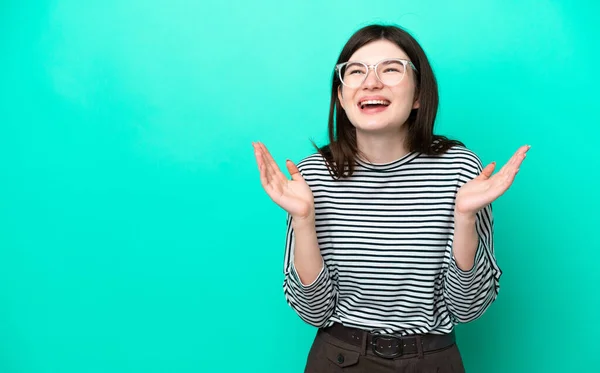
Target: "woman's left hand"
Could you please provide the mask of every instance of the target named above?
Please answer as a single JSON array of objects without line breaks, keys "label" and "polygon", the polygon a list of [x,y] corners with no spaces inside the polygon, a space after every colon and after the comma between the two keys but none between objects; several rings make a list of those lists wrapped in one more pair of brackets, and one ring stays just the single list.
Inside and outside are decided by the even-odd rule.
[{"label": "woman's left hand", "polygon": [[455,213],[466,216],[473,216],[480,210],[501,196],[511,185],[521,165],[530,146],[526,145],[519,148],[516,152],[502,168],[496,174],[492,175],[495,168],[495,162],[488,165],[482,170],[481,174],[472,180],[466,183],[458,190],[455,205]]}]

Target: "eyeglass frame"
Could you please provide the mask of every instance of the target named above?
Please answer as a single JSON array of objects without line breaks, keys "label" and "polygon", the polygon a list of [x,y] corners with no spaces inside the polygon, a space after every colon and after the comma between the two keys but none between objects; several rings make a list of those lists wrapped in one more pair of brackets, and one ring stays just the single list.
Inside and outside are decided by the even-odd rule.
[{"label": "eyeglass frame", "polygon": [[[404,66],[405,72],[402,77],[400,81],[392,86],[400,84],[404,78],[406,74],[406,68],[408,64],[414,71],[418,73],[418,70],[413,63],[413,62],[407,59],[399,58],[386,58],[374,64],[368,64],[364,62],[358,61],[348,61],[341,63],[337,64],[335,67],[336,74],[340,80],[341,83],[346,86],[352,88],[357,88],[361,86],[366,80],[368,76],[370,70],[373,70],[377,79],[384,85],[391,86],[384,83],[378,75],[377,70],[380,63],[388,61],[400,61]],[[356,87],[349,86],[345,84],[343,79],[341,75],[341,71],[342,67],[350,63],[356,63],[361,64],[366,67],[367,72],[364,77],[363,81]]]}]

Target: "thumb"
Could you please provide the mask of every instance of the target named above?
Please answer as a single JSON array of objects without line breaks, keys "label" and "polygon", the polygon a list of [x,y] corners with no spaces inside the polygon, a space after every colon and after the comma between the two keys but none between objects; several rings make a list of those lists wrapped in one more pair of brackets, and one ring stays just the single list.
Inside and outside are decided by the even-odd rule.
[{"label": "thumb", "polygon": [[495,168],[496,162],[493,162],[489,164],[482,170],[481,174],[476,178],[482,180],[486,180],[490,178],[492,175]]},{"label": "thumb", "polygon": [[286,162],[286,166],[289,173],[291,177],[294,181],[298,181],[303,180],[303,178],[299,171],[297,167],[292,161],[288,159]]}]

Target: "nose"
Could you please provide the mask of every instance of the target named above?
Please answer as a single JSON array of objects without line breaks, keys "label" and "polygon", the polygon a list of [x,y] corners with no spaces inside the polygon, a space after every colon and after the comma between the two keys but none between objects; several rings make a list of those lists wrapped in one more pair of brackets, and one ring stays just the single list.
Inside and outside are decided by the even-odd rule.
[{"label": "nose", "polygon": [[363,83],[363,87],[371,89],[376,88],[381,88],[384,84],[379,80],[373,67],[369,67],[367,74]]}]

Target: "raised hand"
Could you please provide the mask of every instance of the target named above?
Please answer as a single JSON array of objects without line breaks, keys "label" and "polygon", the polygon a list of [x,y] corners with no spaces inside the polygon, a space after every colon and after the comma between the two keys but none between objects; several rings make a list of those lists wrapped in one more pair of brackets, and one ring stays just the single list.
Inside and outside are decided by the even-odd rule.
[{"label": "raised hand", "polygon": [[300,173],[297,167],[288,159],[286,165],[287,169],[291,176],[291,180],[286,177],[281,171],[265,146],[261,142],[253,143],[255,155],[260,174],[260,180],[263,187],[270,198],[278,205],[286,211],[296,220],[302,220],[314,218],[314,200],[312,192],[310,188]]},{"label": "raised hand", "polygon": [[458,191],[455,206],[455,212],[461,215],[474,215],[480,210],[501,196],[512,184],[530,146],[526,145],[519,148],[509,160],[496,174],[492,175],[495,168],[495,162],[487,165],[477,177],[463,185]]}]

